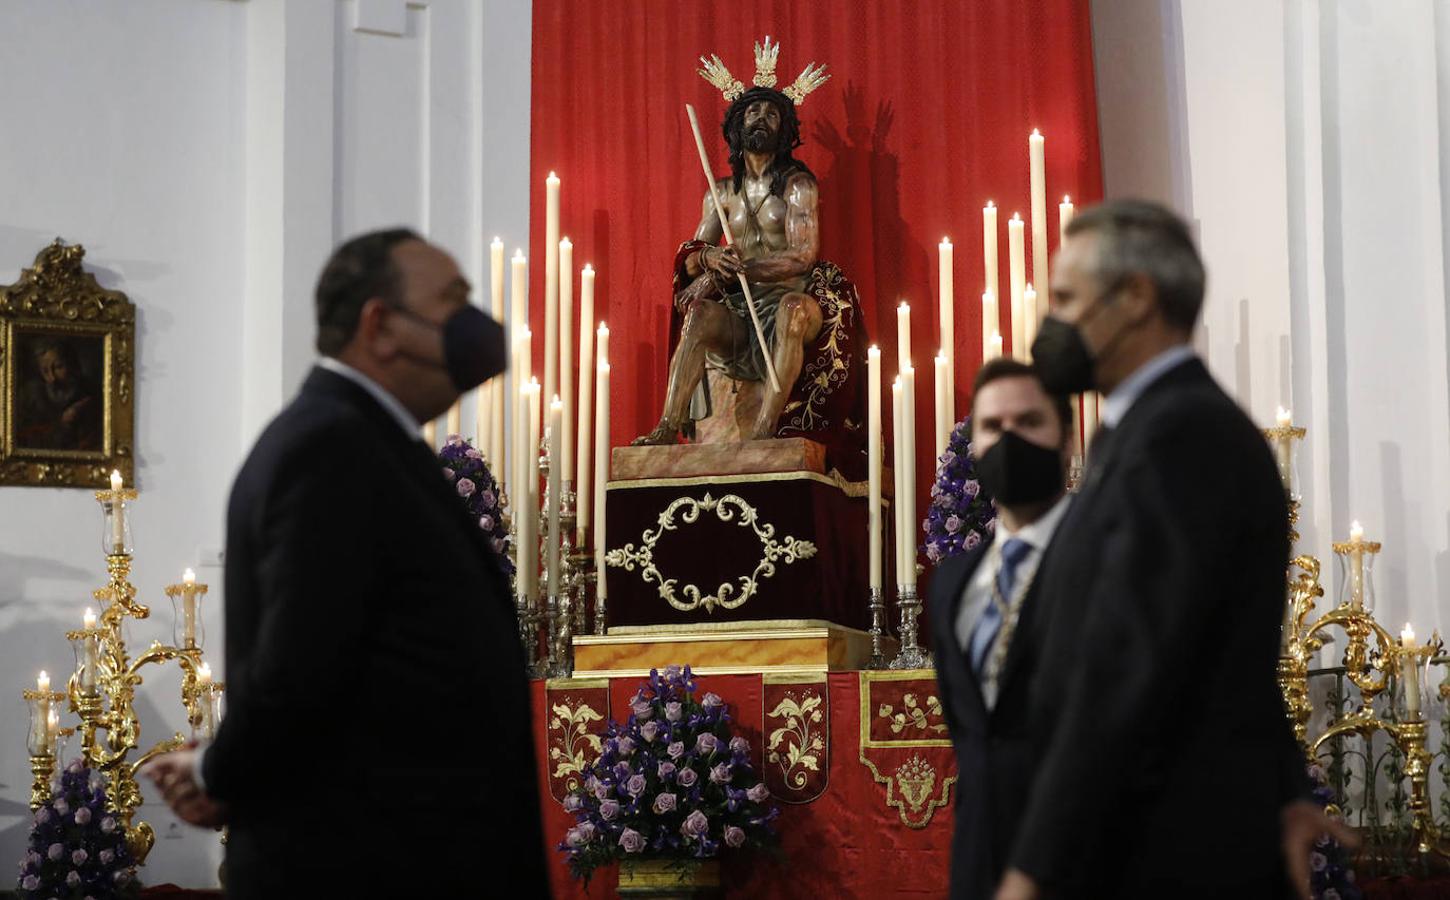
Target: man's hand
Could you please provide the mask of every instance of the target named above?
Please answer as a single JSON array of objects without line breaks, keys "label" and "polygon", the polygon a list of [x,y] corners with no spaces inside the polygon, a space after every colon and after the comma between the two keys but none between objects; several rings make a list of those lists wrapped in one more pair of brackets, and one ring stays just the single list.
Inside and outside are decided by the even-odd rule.
[{"label": "man's hand", "polygon": [[1317,804],[1306,800],[1295,800],[1281,810],[1281,829],[1282,845],[1288,875],[1297,894],[1303,900],[1311,900],[1310,878],[1310,856],[1316,842],[1326,833],[1347,849],[1357,849],[1361,842],[1356,831],[1342,822],[1327,816]]},{"label": "man's hand", "polygon": [[1009,869],[1005,874],[995,896],[995,900],[1037,900],[1041,895],[1038,885],[1028,874],[1016,869]]},{"label": "man's hand", "polygon": [[709,247],[704,249],[701,254],[701,264],[710,272],[727,281],[733,281],[738,273],[744,271],[745,263],[741,258],[737,249],[732,247]]},{"label": "man's hand", "polygon": [[165,801],[178,817],[191,824],[201,827],[218,828],[227,823],[228,811],[225,805],[214,800],[205,793],[195,779],[196,749],[184,749],[156,757],[143,767],[142,773],[161,789]]}]

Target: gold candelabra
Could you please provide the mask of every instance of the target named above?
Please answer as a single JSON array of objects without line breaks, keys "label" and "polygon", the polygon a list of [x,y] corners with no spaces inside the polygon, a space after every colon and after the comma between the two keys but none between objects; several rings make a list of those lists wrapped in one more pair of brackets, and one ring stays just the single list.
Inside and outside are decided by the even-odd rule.
[{"label": "gold candelabra", "polygon": [[[1393,741],[1406,760],[1404,772],[1410,783],[1409,809],[1418,853],[1450,857],[1450,848],[1436,825],[1430,808],[1429,777],[1432,757],[1427,747],[1427,723],[1422,700],[1428,693],[1425,682],[1429,663],[1444,647],[1437,631],[1426,644],[1418,644],[1408,622],[1398,641],[1374,617],[1373,563],[1382,548],[1380,543],[1366,540],[1358,521],[1352,525],[1349,540],[1331,544],[1343,570],[1343,594],[1336,606],[1311,621],[1319,598],[1324,597],[1319,559],[1309,554],[1294,556],[1289,566],[1278,678],[1294,733],[1312,763],[1325,743],[1341,736],[1356,735],[1368,742],[1377,730]],[[1310,741],[1307,730],[1312,711],[1308,688],[1309,661],[1327,642],[1332,632],[1342,633],[1346,642],[1342,660],[1346,677],[1361,692],[1360,706]],[[1306,429],[1293,426],[1286,412],[1280,409],[1278,427],[1263,432],[1274,447],[1281,477],[1289,494],[1289,528],[1291,541],[1298,542],[1299,503],[1294,494],[1294,444],[1304,438]],[[1374,711],[1374,700],[1397,682],[1400,687],[1397,717],[1388,718]]]},{"label": "gold candelabra", "polygon": [[[108,584],[92,593],[101,606],[99,618],[88,608],[82,628],[66,632],[75,654],[75,666],[64,691],[51,691],[48,674],[41,672],[35,689],[21,692],[30,707],[31,726],[28,744],[33,777],[30,805],[35,810],[49,801],[60,739],[79,733],[79,752],[86,766],[106,774],[107,809],[113,811],[125,830],[127,845],[140,865],[154,844],[154,830],[145,822],[133,822],[135,811],[142,801],[135,774],[150,759],[185,745],[186,739],[179,733],[161,740],[133,760],[130,755],[140,747],[141,728],[134,706],[136,688],[143,683],[142,668],[175,660],[183,672],[181,696],[194,737],[210,738],[218,722],[224,684],[212,680],[210,667],[203,661],[203,637],[199,603],[208,590],[188,572],[181,583],[165,587],[177,610],[173,645],[155,641],[133,660],[128,652],[122,626],[127,618],[147,619],[151,610],[137,601],[137,591],[129,581],[133,552],[127,504],[138,499],[137,491],[123,488],[119,473],[112,473],[112,489],[95,492],[105,519],[103,546],[107,562]],[[65,701],[80,720],[76,727],[61,727],[57,706]]]}]

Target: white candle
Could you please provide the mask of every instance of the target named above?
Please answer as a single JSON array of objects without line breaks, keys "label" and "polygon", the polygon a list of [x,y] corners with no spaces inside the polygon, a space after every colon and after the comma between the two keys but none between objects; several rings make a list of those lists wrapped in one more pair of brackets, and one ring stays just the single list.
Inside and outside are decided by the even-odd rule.
[{"label": "white candle", "polygon": [[945,452],[952,424],[949,409],[949,389],[948,385],[949,375],[949,366],[944,353],[939,352],[934,361],[935,393],[935,446],[934,459]]},{"label": "white candle", "polygon": [[[594,548],[597,579],[597,597],[607,598],[607,586],[604,560],[606,549],[605,497],[609,471],[610,443],[609,435],[610,419],[609,401],[610,395],[610,364],[603,359],[597,365],[595,433],[594,534]],[[601,325],[606,336],[608,331]]]},{"label": "white candle", "polygon": [[[112,552],[121,554],[125,549],[125,534],[124,503],[117,495],[112,504]],[[122,477],[118,470],[113,470],[110,476],[111,491],[119,493],[123,488],[123,482]]]},{"label": "white candle", "polygon": [[546,567],[550,596],[560,597],[560,575],[559,556],[561,532],[560,500],[563,480],[561,468],[557,463],[560,456],[561,436],[565,418],[563,403],[556,394],[550,402],[548,427],[551,462],[548,479],[548,529],[546,555]]},{"label": "white candle", "polygon": [[992,347],[993,337],[999,333],[999,329],[995,295],[990,290],[982,293],[982,345],[984,362],[993,358]]},{"label": "white candle", "polygon": [[97,622],[97,617],[95,613],[91,608],[87,608],[83,615],[83,627],[87,630],[91,630],[95,629]]},{"label": "white candle", "polygon": [[1414,653],[1418,648],[1415,635],[1411,624],[1407,622],[1401,634],[1402,647],[1404,651],[1401,676],[1404,682],[1406,710],[1408,719],[1419,719],[1421,710],[1421,702],[1420,687],[1418,683],[1418,654]]},{"label": "white candle", "polygon": [[591,437],[592,395],[595,379],[590,377],[594,370],[594,340],[589,339],[594,330],[593,315],[595,274],[591,265],[585,264],[580,281],[579,364],[579,400],[577,416],[576,451],[577,480],[576,489],[576,546],[583,548],[587,538],[592,498],[590,484],[591,470],[590,451],[592,447]]},{"label": "white candle", "polygon": [[510,496],[515,540],[515,579],[516,597],[521,604],[531,603],[527,576],[527,543],[531,501],[527,478],[528,438],[527,412],[529,405],[530,384],[521,384],[514,399],[517,412],[513,439],[513,490]]},{"label": "white candle", "polygon": [[940,288],[939,305],[940,327],[940,351],[945,355],[947,366],[946,395],[947,406],[949,410],[954,408],[954,363],[955,357],[954,322],[953,246],[948,237],[943,237],[939,247],[939,278]]},{"label": "white candle", "polygon": [[596,355],[598,362],[602,363],[610,361],[608,352],[610,331],[606,324],[602,322],[597,328],[596,347]]},{"label": "white candle", "polygon": [[36,685],[37,692],[42,693],[48,693],[50,690],[51,680],[46,671],[42,670],[38,675]]},{"label": "white candle", "polygon": [[1000,334],[994,332],[991,338],[991,353],[990,358],[994,359],[1002,356],[1003,348],[1003,342]]},{"label": "white candle", "polygon": [[194,647],[196,631],[196,592],[195,587],[196,577],[193,570],[186,568],[183,573],[182,594],[183,636],[186,647]]},{"label": "white candle", "polygon": [[1045,139],[1035,128],[1029,140],[1031,203],[1032,209],[1032,280],[1045,294],[1048,290],[1048,280],[1047,207],[1045,181]]},{"label": "white candle", "polygon": [[893,381],[892,390],[893,418],[893,474],[894,478],[893,501],[894,524],[893,531],[895,549],[894,562],[898,587],[904,586],[905,582],[903,508],[903,478],[905,471],[904,456],[906,452],[903,437],[905,416],[902,399],[902,379],[899,374]]},{"label": "white candle", "polygon": [[213,675],[210,665],[206,662],[202,662],[197,671],[197,682],[198,686],[208,686],[212,683]]},{"label": "white candle", "polygon": [[528,577],[530,581],[530,597],[538,597],[539,563],[539,533],[538,518],[541,512],[539,457],[541,432],[541,387],[537,379],[531,378],[529,385],[528,414],[529,447],[527,456],[529,499],[527,511],[530,525],[528,546],[529,560]]},{"label": "white candle", "polygon": [[1083,395],[1075,394],[1070,396],[1070,406],[1072,414],[1072,432],[1073,454],[1076,458],[1081,459],[1083,451],[1082,428],[1082,411]]},{"label": "white candle", "polygon": [[1059,206],[1059,247],[1065,239],[1068,227],[1074,215],[1074,206],[1070,199],[1070,196],[1064,196],[1064,200]]},{"label": "white candle", "polygon": [[1018,359],[1026,359],[1026,350],[1024,324],[1022,305],[1026,282],[1025,275],[1024,224],[1018,214],[1014,213],[1007,226],[1009,241],[1009,273],[1011,297],[1011,336],[1012,356]]},{"label": "white candle", "polygon": [[1349,551],[1350,562],[1351,594],[1351,603],[1356,606],[1362,606],[1364,601],[1363,548],[1359,545],[1363,543],[1364,530],[1357,520],[1352,523],[1350,534],[1350,543],[1355,545]]},{"label": "white candle", "polygon": [[[1293,488],[1292,463],[1292,439],[1287,433],[1276,436],[1274,443],[1276,461],[1280,476],[1286,492],[1292,492]],[[1276,424],[1279,429],[1286,429],[1292,427],[1292,412],[1280,406],[1276,412]]]},{"label": "white candle", "polygon": [[1098,422],[1097,415],[1096,392],[1087,392],[1082,395],[1082,401],[1083,445],[1086,453],[1092,453],[1092,444]]},{"label": "white candle", "polygon": [[544,367],[542,381],[543,396],[552,397],[557,392],[559,360],[559,259],[560,219],[559,204],[560,182],[555,173],[550,172],[546,180],[545,293]]},{"label": "white candle", "polygon": [[985,288],[994,298],[1000,296],[998,278],[997,208],[990,199],[983,211],[983,219]]},{"label": "white candle", "polygon": [[868,504],[870,575],[869,585],[872,589],[881,590],[882,583],[881,456],[881,376],[879,347],[873,344],[868,349],[867,360],[868,422]]},{"label": "white candle", "polygon": [[898,333],[898,370],[911,366],[910,307],[904,299],[898,307],[897,325]]},{"label": "white candle", "polygon": [[904,460],[906,471],[903,477],[903,494],[902,501],[906,584],[913,589],[917,585],[915,535],[917,526],[915,489],[916,479],[915,440],[916,431],[915,410],[915,386],[914,369],[906,368],[902,373],[902,400],[905,420],[903,428]]},{"label": "white candle", "polygon": [[[518,249],[511,260],[510,317],[510,331],[517,343],[530,333],[527,291],[527,261],[522,249]],[[524,444],[521,434],[526,425],[525,407],[518,401],[523,397],[522,388],[528,384],[531,366],[531,346],[527,346],[514,356],[510,392],[514,400],[514,407],[511,419],[512,429],[516,437],[512,445],[519,449],[521,457]],[[522,485],[522,459],[514,468],[516,481]]]},{"label": "white candle", "polygon": [[1022,304],[1023,310],[1023,322],[1026,359],[1031,360],[1031,347],[1036,335],[1038,323],[1037,293],[1030,282],[1024,287]]},{"label": "white candle", "polygon": [[59,726],[59,714],[53,709],[49,708],[49,703],[47,700],[46,705],[46,740],[45,744],[47,751],[53,754],[55,750],[55,743],[58,736]]},{"label": "white candle", "polygon": [[562,426],[553,439],[561,445],[558,457],[562,462],[561,475],[562,483],[572,485],[575,480],[575,443],[574,428],[575,400],[573,364],[574,360],[573,327],[572,242],[566,237],[559,242],[559,313],[560,317],[559,338],[559,396],[562,402],[563,420]]},{"label": "white candle", "polygon": [[[495,378],[479,390],[479,413],[476,425],[478,448],[486,454],[494,475],[503,486],[508,481],[504,455],[504,399],[506,386],[503,379]],[[504,284],[505,272],[504,245],[500,238],[495,237],[490,245],[490,308],[492,317],[501,324],[505,321],[504,302]]]}]

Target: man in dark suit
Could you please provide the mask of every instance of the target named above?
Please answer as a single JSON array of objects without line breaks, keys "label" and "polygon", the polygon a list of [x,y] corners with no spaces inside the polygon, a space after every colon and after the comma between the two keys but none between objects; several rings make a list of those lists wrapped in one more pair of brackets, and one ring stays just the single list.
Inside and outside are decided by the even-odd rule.
[{"label": "man in dark suit", "polygon": [[1307,899],[1310,844],[1327,829],[1350,841],[1353,837],[1308,800],[1304,754],[1293,739],[1274,678],[1289,548],[1285,494],[1262,434],[1212,379],[1189,345],[1204,295],[1204,269],[1185,223],[1163,208],[1136,201],[1113,201],[1075,217],[1057,259],[1050,312],[1032,349],[1046,388],[1063,394],[1098,389],[1107,397],[1080,491],[1039,576],[1042,614],[1030,623],[1040,660],[1029,695],[1036,772],[999,897],[1279,897],[1296,888]]},{"label": "man in dark suit", "polygon": [[231,897],[342,896],[461,896],[507,880],[511,896],[547,896],[523,651],[499,560],[463,507],[417,429],[504,365],[502,328],[468,303],[469,287],[449,255],[405,229],[361,235],[338,248],[320,275],[316,296],[320,361],[292,403],[266,428],[237,477],[229,506],[226,564],[226,665],[229,710],[209,748],[162,757],[149,770],[179,816],[198,825],[228,824],[227,891]]},{"label": "man in dark suit", "polygon": [[933,576],[929,608],[941,700],[958,760],[958,784],[953,841],[950,896],[956,900],[988,898],[1004,872],[1032,778],[1027,725],[1027,685],[1039,662],[1032,644],[1014,636],[1030,633],[1038,595],[1036,577],[1056,528],[1067,510],[1066,475],[1071,462],[1073,418],[1066,397],[1048,395],[1032,367],[1008,357],[987,362],[977,373],[972,395],[971,439],[979,480],[999,508],[992,539],[943,562]]}]

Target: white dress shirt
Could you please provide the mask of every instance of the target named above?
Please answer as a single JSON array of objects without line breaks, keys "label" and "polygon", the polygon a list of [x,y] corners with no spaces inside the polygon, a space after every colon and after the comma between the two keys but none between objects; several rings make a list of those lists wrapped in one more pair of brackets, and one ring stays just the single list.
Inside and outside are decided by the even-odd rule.
[{"label": "white dress shirt", "polygon": [[[1015,537],[1027,543],[1031,548],[1016,568],[1014,589],[1019,592],[1029,587],[1041,561],[1043,554],[1071,502],[1072,494],[1066,494],[1039,518],[1014,532],[1007,530],[999,516],[993,543],[969,580],[956,616],[954,631],[959,646],[965,654],[970,646],[972,631],[992,599],[993,582],[997,575],[997,567],[987,564],[992,558],[1000,558],[1001,549],[1007,540]],[[996,687],[983,683],[983,700],[989,710],[995,705]],[[1010,604],[1016,598],[1003,598]]]},{"label": "white dress shirt", "polygon": [[1121,421],[1131,407],[1148,387],[1179,365],[1196,356],[1195,352],[1190,345],[1182,344],[1163,351],[1142,365],[1119,384],[1104,400],[1101,416],[1102,425],[1114,429]]}]

